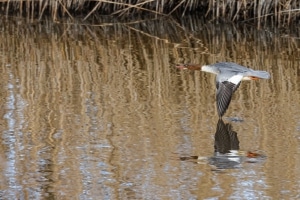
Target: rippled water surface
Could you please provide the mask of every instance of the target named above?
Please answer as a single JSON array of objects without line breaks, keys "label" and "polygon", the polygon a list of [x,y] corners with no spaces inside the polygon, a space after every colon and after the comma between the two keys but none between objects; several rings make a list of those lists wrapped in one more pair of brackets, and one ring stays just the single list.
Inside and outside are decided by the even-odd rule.
[{"label": "rippled water surface", "polygon": [[[38,23],[28,23],[11,19],[2,20],[0,31],[0,68],[1,72],[0,89],[0,127],[1,131],[0,144],[0,199],[300,199],[300,183],[300,40],[297,34],[283,34],[278,30],[268,27],[259,30],[249,25],[220,24],[185,18],[180,21],[165,19],[142,21],[134,23],[114,23],[95,26],[66,23],[55,24],[45,21]],[[272,79],[241,83],[222,121],[218,121],[215,103],[215,76],[198,71],[179,70],[174,67],[178,63],[191,63],[208,64],[221,61],[231,61],[257,69],[269,71]],[[217,139],[219,133],[229,134],[235,152],[226,156],[214,152],[218,145],[225,149],[225,138]]]}]

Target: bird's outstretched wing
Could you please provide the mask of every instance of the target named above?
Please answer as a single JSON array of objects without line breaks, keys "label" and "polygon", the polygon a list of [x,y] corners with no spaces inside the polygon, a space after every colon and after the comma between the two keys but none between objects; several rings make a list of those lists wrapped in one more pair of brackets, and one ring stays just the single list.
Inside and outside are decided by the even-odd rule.
[{"label": "bird's outstretched wing", "polygon": [[237,84],[227,81],[223,81],[225,82],[217,82],[217,90],[216,97],[217,105],[217,109],[219,117],[222,117],[226,111],[229,105],[233,94],[235,90],[239,87],[240,83],[239,81]]}]

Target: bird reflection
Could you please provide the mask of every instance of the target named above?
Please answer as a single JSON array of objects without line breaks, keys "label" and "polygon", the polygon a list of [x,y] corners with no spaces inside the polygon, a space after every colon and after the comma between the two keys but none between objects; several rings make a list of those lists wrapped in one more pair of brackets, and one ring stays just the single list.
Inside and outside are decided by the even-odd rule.
[{"label": "bird reflection", "polygon": [[223,154],[230,153],[231,150],[239,150],[239,141],[236,132],[232,130],[232,125],[229,123],[225,124],[223,120],[221,119],[218,120],[215,136],[215,141],[214,145],[215,153],[219,153]]},{"label": "bird reflection", "polygon": [[213,166],[217,169],[228,169],[237,168],[241,167],[242,162],[248,162],[254,163],[264,159],[266,157],[261,154],[249,151],[245,152],[246,151],[240,151],[239,140],[237,134],[233,129],[232,124],[228,123],[224,123],[224,121],[220,118],[217,123],[214,141],[214,155],[210,157],[190,156],[180,157],[180,160],[185,161],[187,160],[192,161],[202,162],[204,161]]},{"label": "bird reflection", "polygon": [[209,164],[211,164],[215,166],[219,169],[233,168],[238,167],[238,166],[241,162],[241,155],[239,155],[239,141],[237,135],[237,133],[232,129],[232,125],[229,123],[225,124],[223,120],[219,119],[217,124],[215,136],[214,149],[214,156],[208,158]]}]

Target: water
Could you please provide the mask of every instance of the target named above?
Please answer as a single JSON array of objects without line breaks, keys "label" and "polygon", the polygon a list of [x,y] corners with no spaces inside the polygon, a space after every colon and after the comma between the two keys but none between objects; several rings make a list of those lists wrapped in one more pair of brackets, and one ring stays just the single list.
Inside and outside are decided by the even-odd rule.
[{"label": "water", "polygon": [[[0,34],[1,105],[0,169],[0,199],[298,199],[300,191],[300,102],[300,67],[299,35],[283,35],[279,30],[269,27],[260,30],[248,25],[206,23],[194,18],[185,18],[178,21],[167,19],[142,21],[134,24],[116,24],[97,27],[68,23],[54,24],[48,21],[28,24],[21,20],[3,19]],[[224,123],[229,123],[237,134],[240,154],[228,160],[236,163],[232,166],[225,163],[222,168],[215,163],[221,161],[214,153],[214,141],[218,120],[215,102],[215,76],[197,71],[181,71],[175,68],[176,63],[192,63],[207,64],[219,61],[230,61],[270,72],[272,79],[242,83],[234,96],[229,108],[224,117]],[[247,151],[261,153],[262,158],[248,159]]]}]

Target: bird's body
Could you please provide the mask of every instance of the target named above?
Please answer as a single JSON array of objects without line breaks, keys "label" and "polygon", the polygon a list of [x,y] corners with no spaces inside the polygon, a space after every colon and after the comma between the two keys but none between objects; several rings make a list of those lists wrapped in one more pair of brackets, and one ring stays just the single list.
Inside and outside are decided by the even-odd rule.
[{"label": "bird's body", "polygon": [[206,72],[212,73],[217,75],[216,78],[216,84],[217,92],[216,97],[218,114],[220,118],[224,115],[230,103],[232,96],[235,91],[239,86],[242,80],[247,80],[270,79],[270,74],[265,71],[259,71],[255,70],[230,62],[221,62],[209,65],[205,65],[201,67],[200,65],[189,64],[180,66],[177,68],[183,69],[187,69],[200,70]]}]

